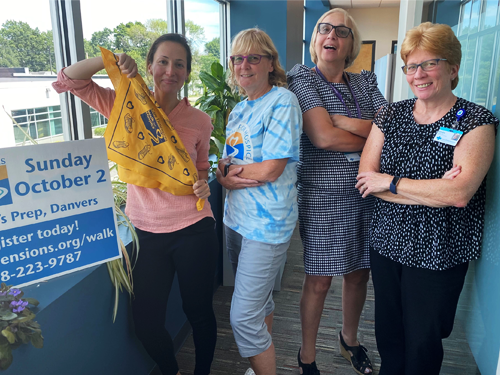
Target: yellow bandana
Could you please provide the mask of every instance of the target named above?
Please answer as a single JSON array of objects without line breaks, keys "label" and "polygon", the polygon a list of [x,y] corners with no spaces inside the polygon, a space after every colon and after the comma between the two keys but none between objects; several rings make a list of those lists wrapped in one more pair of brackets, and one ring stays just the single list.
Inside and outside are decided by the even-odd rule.
[{"label": "yellow bandana", "polygon": [[[140,75],[130,78],[122,74],[117,64],[119,58],[108,50],[101,48],[102,56],[106,70],[112,82],[116,92],[116,97],[104,136],[107,147],[108,158],[118,164],[119,177],[122,181],[142,187],[157,188],[175,195],[186,195],[193,194],[193,185],[198,179],[197,170],[177,133],[162,109],[157,104],[154,98]],[[199,199],[197,203],[198,212],[204,207],[204,199]]]}]

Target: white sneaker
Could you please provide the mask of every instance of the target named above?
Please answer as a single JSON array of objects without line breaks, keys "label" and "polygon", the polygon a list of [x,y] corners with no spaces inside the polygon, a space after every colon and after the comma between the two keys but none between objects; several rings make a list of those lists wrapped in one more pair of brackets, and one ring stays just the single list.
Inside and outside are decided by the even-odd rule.
[{"label": "white sneaker", "polygon": [[255,375],[255,373],[252,368],[248,368],[244,375]]}]

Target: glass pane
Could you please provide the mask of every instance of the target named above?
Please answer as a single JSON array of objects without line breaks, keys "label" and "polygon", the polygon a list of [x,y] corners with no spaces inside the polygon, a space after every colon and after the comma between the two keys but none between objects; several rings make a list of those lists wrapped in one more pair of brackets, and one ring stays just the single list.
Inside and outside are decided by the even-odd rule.
[{"label": "glass pane", "polygon": [[105,116],[101,115],[100,116],[100,121],[101,125],[106,125],[108,123],[108,119]]},{"label": "glass pane", "polygon": [[467,2],[462,8],[461,18],[460,25],[460,35],[467,35],[469,32],[470,16],[472,4],[472,1]]},{"label": "glass pane", "polygon": [[477,78],[475,81],[475,92],[472,100],[476,103],[481,105],[486,106],[487,95],[488,91],[488,84],[490,80],[490,71],[492,62],[495,34],[491,33],[480,38],[480,50],[478,64],[477,74]]},{"label": "glass pane", "polygon": [[11,111],[12,118],[13,117],[26,115],[26,110],[24,109],[20,110],[15,110]]},{"label": "glass pane", "polygon": [[49,121],[43,121],[41,122],[37,122],[38,138],[41,138],[50,136],[50,130]]},{"label": "glass pane", "polygon": [[52,118],[59,118],[61,117],[61,113],[62,112],[59,111],[55,112],[49,113],[49,117]]},{"label": "glass pane", "polygon": [[[25,134],[16,126],[14,126],[14,132],[15,142],[18,143],[23,142],[25,138]],[[22,129],[27,132],[28,130],[28,126],[26,125],[21,125]]]},{"label": "glass pane", "polygon": [[481,30],[482,30],[496,26],[497,15],[499,0],[484,0],[483,4],[481,20]]},{"label": "glass pane", "polygon": [[462,82],[463,86],[463,91],[462,89],[461,97],[470,100],[470,93],[472,85],[472,76],[473,72],[476,53],[477,42],[477,38],[475,37],[468,40],[467,53],[464,55],[463,62],[464,69]]},{"label": "glass pane", "polygon": [[194,0],[185,0],[184,4],[185,10],[185,16],[186,34],[191,46],[193,55],[192,68],[189,86],[189,100],[193,104],[203,91],[203,86],[199,77],[200,71],[211,73],[211,65],[215,62],[219,62],[220,56],[220,41],[219,18],[219,4],[215,1],[206,1],[202,2]]},{"label": "glass pane", "polygon": [[38,107],[40,108],[36,108],[34,109],[36,114],[40,113],[43,113],[48,112],[48,108],[46,107]]},{"label": "glass pane", "polygon": [[[121,0],[117,9],[118,1],[86,0],[80,2],[85,53],[89,57],[101,56],[99,45],[114,52],[125,52],[136,60],[138,71],[149,87],[152,87],[152,81],[146,74],[146,59],[149,48],[158,37],[168,32],[167,25],[167,0],[141,0],[138,4],[137,0]],[[104,87],[113,88],[111,81],[107,79],[100,79],[95,82]],[[99,123],[99,115],[91,115],[91,125],[96,127]],[[106,74],[104,69],[97,74]]]},{"label": "glass pane", "polygon": [[58,106],[50,106],[49,109],[50,112],[60,111],[60,105],[56,105]]},{"label": "glass pane", "polygon": [[92,111],[91,114],[91,123],[92,127],[99,126],[100,124],[99,117],[99,113],[95,111]]},{"label": "glass pane", "polygon": [[481,0],[474,0],[473,3],[471,13],[470,23],[469,30],[468,34],[474,33],[478,31],[479,20],[480,10]]},{"label": "glass pane", "polygon": [[463,81],[465,69],[465,56],[467,49],[468,41],[467,36],[462,36],[458,38],[461,45],[462,59],[459,72],[459,81],[457,86],[454,91],[454,94],[459,97],[462,97]]},{"label": "glass pane", "polygon": [[36,139],[38,138],[37,133],[36,125],[34,123],[30,123],[29,126],[29,133],[32,138]]},{"label": "glass pane", "polygon": [[[17,122],[19,124],[28,122],[28,117],[24,116],[20,117],[14,117],[15,122]],[[14,121],[13,122],[15,125]]]},{"label": "glass pane", "polygon": [[54,135],[59,135],[63,133],[62,124],[62,119],[58,118],[60,119],[50,120],[51,128],[51,134]]},{"label": "glass pane", "polygon": [[47,113],[43,113],[45,114],[36,115],[36,119],[37,121],[42,120],[48,119],[48,115]]},{"label": "glass pane", "polygon": [[[500,82],[500,58],[499,60],[498,56],[500,53],[500,43],[497,42],[497,46],[496,55],[497,56],[496,63],[496,68],[494,71],[494,82],[492,90],[492,96],[493,96],[491,109],[494,114],[496,112],[495,111],[498,105],[499,105],[498,94]],[[497,33],[497,40],[499,40],[500,36],[500,31],[498,32]]]},{"label": "glass pane", "polygon": [[[48,106],[60,106],[59,95],[46,95],[46,89],[53,90],[51,85],[56,79],[56,71],[50,10],[51,1],[29,0],[21,1],[2,1],[0,11],[0,67],[27,68],[29,73],[30,77],[22,77],[11,75],[2,79],[6,84],[0,87],[0,104],[4,105],[7,111],[15,110],[31,116],[27,120],[33,123],[24,127],[34,138],[38,138],[34,114],[46,112]],[[11,121],[0,116],[0,147],[9,147],[24,142],[24,136],[15,126],[13,133],[7,125],[11,126]],[[44,79],[34,78],[43,74]],[[29,139],[25,144],[30,145]],[[35,108],[42,109],[35,112]],[[48,141],[54,140],[48,137]]]}]

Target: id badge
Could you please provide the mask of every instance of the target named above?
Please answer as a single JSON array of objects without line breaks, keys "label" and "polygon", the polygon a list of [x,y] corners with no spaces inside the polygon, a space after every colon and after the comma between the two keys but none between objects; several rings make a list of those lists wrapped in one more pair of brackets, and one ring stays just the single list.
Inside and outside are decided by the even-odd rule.
[{"label": "id badge", "polygon": [[360,161],[361,155],[361,153],[359,152],[354,152],[350,153],[344,153],[344,154],[346,158],[349,162],[355,162]]},{"label": "id badge", "polygon": [[447,144],[452,146],[456,146],[456,145],[460,139],[463,134],[463,132],[455,129],[446,128],[444,127],[440,127],[439,131],[437,132],[435,138],[432,140],[442,143]]}]

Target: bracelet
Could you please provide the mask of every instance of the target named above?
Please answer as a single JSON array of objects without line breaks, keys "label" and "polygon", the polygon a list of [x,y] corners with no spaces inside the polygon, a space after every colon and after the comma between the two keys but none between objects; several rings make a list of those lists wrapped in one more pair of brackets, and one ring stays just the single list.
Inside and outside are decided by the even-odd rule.
[{"label": "bracelet", "polygon": [[226,164],[225,163],[223,177],[226,177],[229,171],[229,167],[234,164],[230,162]]}]

